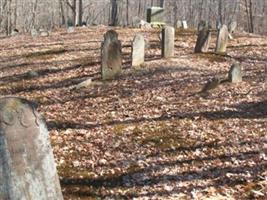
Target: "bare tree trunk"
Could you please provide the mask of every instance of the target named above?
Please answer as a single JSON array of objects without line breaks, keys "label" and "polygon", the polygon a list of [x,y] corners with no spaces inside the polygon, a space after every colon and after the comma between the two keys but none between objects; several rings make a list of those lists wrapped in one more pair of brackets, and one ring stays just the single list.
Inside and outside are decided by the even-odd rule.
[{"label": "bare tree trunk", "polygon": [[117,0],[111,0],[111,7],[112,5],[111,10],[111,20],[110,24],[113,26],[117,26],[118,24],[118,4]]},{"label": "bare tree trunk", "polygon": [[223,20],[222,11],[222,0],[219,0],[218,4],[219,2],[218,7],[218,11],[219,19],[221,23],[222,24],[223,24]]},{"label": "bare tree trunk", "polygon": [[12,12],[11,8],[12,0],[8,0],[8,5],[7,10],[8,8],[7,13],[7,27],[6,31],[7,35],[10,35],[12,31],[12,26],[11,22]]}]

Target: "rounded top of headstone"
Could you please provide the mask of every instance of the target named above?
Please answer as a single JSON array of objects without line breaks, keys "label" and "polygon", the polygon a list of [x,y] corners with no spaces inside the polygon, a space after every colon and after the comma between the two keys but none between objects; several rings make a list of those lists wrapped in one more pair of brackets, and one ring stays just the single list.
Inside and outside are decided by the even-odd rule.
[{"label": "rounded top of headstone", "polygon": [[118,33],[114,30],[108,30],[105,34],[104,36],[105,40],[108,39],[113,40],[117,40],[118,38]]},{"label": "rounded top of headstone", "polygon": [[[8,125],[12,125],[14,122],[14,114],[16,113],[20,115],[20,114],[29,109],[33,111],[36,109],[37,105],[34,103],[25,99],[17,97],[2,97],[4,98],[0,98],[0,122],[3,122]],[[22,120],[21,118],[20,120]]]},{"label": "rounded top of headstone", "polygon": [[34,109],[36,109],[37,105],[37,104],[26,99],[18,97],[14,97],[10,96],[11,97],[4,97],[0,98],[0,110],[6,109],[5,110],[11,109],[15,110],[21,106],[23,106],[28,105]]}]

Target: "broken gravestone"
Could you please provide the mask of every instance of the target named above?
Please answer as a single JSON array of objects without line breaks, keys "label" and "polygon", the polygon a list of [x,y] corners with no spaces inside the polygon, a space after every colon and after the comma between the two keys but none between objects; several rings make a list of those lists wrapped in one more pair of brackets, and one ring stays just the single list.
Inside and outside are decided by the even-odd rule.
[{"label": "broken gravestone", "polygon": [[104,37],[104,41],[102,44],[101,55],[102,59],[101,68],[102,79],[105,80],[109,80],[114,78],[121,73],[122,67],[122,58],[121,43],[118,39],[118,35],[116,31],[112,30],[110,30],[105,33]]},{"label": "broken gravestone", "polygon": [[167,26],[163,29],[162,30],[162,57],[167,58],[173,57],[174,55],[174,46],[175,32],[174,28],[169,26]]},{"label": "broken gravestone", "polygon": [[210,27],[208,23],[202,20],[198,26],[199,31],[198,34],[197,40],[194,52],[197,53],[207,52],[209,48],[211,38],[211,34]]},{"label": "broken gravestone", "polygon": [[233,34],[235,30],[237,27],[237,22],[236,21],[232,21],[229,25],[229,29],[228,27],[229,33],[229,39],[233,39]]},{"label": "broken gravestone", "polygon": [[215,52],[218,53],[226,53],[227,46],[228,40],[228,35],[229,35],[227,26],[225,25],[223,25],[218,32],[216,46]]},{"label": "broken gravestone", "polygon": [[52,150],[49,139],[49,134],[44,121],[36,111],[32,103],[24,99],[13,97],[5,97],[0,99],[0,181],[0,199],[7,200],[16,200],[20,199],[24,200],[35,199],[50,200],[52,199],[63,200],[58,176]]},{"label": "broken gravestone", "polygon": [[228,75],[229,81],[233,83],[242,82],[242,70],[240,65],[236,63],[237,64],[233,64],[230,69]]},{"label": "broken gravestone", "polygon": [[141,66],[144,62],[145,56],[145,43],[144,36],[141,34],[137,34],[134,38],[132,44],[132,66],[137,68]]}]

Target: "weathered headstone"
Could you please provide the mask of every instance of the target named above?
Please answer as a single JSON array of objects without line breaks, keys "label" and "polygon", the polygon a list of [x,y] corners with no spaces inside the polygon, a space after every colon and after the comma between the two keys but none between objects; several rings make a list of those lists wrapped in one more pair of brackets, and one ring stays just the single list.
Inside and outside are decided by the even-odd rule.
[{"label": "weathered headstone", "polygon": [[178,20],[177,20],[176,24],[176,28],[182,28],[182,21]]},{"label": "weathered headstone", "polygon": [[169,26],[167,26],[163,29],[162,30],[162,57],[167,58],[173,57],[174,55],[174,46],[175,32],[174,28]]},{"label": "weathered headstone", "polygon": [[36,111],[32,103],[24,99],[11,97],[0,98],[0,181],[0,199],[7,200],[28,200],[32,199],[49,200],[54,199],[63,200],[55,163],[52,150],[49,139],[49,134],[44,121]]},{"label": "weathered headstone", "polygon": [[231,33],[232,34],[235,30],[237,27],[237,22],[236,21],[232,21],[229,25],[229,33]]},{"label": "weathered headstone", "polygon": [[11,36],[15,36],[19,35],[19,33],[18,29],[13,29],[11,32]]},{"label": "weathered headstone", "polygon": [[105,80],[113,79],[114,78],[121,73],[122,65],[122,58],[121,43],[118,39],[118,35],[115,30],[110,30],[105,33],[104,37],[104,41],[102,44],[102,48],[101,52],[102,60],[101,69],[102,79]]},{"label": "weathered headstone", "polygon": [[71,26],[67,28],[67,33],[73,33],[75,30],[76,29],[72,26]]},{"label": "weathered headstone", "polygon": [[222,25],[220,20],[216,20],[216,29],[219,30],[221,29]]},{"label": "weathered headstone", "polygon": [[233,64],[230,69],[228,75],[228,77],[230,81],[231,82],[233,83],[242,82],[242,70],[240,65],[236,63],[237,64]]},{"label": "weathered headstone", "polygon": [[144,63],[145,55],[145,42],[144,38],[142,34],[137,34],[134,38],[132,44],[132,66],[135,67],[139,67]]},{"label": "weathered headstone", "polygon": [[147,22],[153,25],[164,25],[165,23],[165,13],[164,8],[160,7],[152,7],[147,9]]},{"label": "weathered headstone", "polygon": [[188,29],[187,21],[183,20],[182,23],[182,28],[184,29]]},{"label": "weathered headstone", "polygon": [[218,32],[216,46],[215,52],[218,53],[226,53],[227,46],[228,42],[228,35],[229,35],[227,26],[225,25],[223,25]]},{"label": "weathered headstone", "polygon": [[203,22],[203,21],[199,23],[198,30],[199,28],[198,36],[194,52],[196,53],[207,52],[209,48],[211,38],[211,34],[210,27],[207,22]]},{"label": "weathered headstone", "polygon": [[40,31],[40,36],[43,37],[48,37],[49,36],[49,32],[47,31]]},{"label": "weathered headstone", "polygon": [[229,39],[233,39],[233,35],[232,35],[237,27],[237,22],[236,21],[232,21],[229,25],[229,29],[228,27],[229,33]]},{"label": "weathered headstone", "polygon": [[36,29],[31,29],[31,36],[33,37],[37,37],[39,33],[38,32]]}]

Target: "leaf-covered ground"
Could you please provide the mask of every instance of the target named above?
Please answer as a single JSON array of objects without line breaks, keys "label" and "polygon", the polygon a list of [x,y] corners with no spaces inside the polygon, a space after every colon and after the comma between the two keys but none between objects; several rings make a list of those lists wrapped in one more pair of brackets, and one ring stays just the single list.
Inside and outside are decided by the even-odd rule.
[{"label": "leaf-covered ground", "polygon": [[[210,53],[204,54],[192,54],[197,36],[193,30],[184,31],[176,30],[175,57],[169,60],[161,59],[159,30],[117,29],[123,45],[123,73],[116,80],[109,82],[102,82],[100,78],[100,49],[106,27],[96,27],[92,28],[81,28],[69,34],[63,29],[53,32],[51,36],[43,38],[33,38],[27,34],[10,38],[1,39],[0,68],[0,96],[10,95],[23,97],[38,103],[40,111],[46,119],[57,164],[65,199],[228,199],[267,199],[267,98],[264,86],[265,74],[265,62],[267,62],[267,37],[243,33],[237,33],[234,40],[230,41],[227,55],[213,55],[216,37],[214,32]],[[227,83],[210,92],[208,96],[202,97],[194,94],[201,90],[206,81],[215,76],[226,76],[231,64],[239,61],[243,69],[243,82],[236,84]],[[148,44],[146,52],[146,62],[142,69],[136,70],[130,68],[131,41],[134,35],[142,31]],[[75,90],[73,86],[91,77],[95,83],[91,87]]]}]

